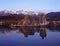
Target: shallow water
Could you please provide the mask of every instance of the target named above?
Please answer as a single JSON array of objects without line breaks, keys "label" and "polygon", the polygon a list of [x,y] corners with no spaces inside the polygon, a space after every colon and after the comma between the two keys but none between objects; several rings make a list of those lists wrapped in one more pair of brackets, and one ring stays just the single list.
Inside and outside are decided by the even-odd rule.
[{"label": "shallow water", "polygon": [[48,28],[44,27],[12,27],[10,28],[0,28],[0,46],[60,46],[60,27],[57,28],[55,27]]}]

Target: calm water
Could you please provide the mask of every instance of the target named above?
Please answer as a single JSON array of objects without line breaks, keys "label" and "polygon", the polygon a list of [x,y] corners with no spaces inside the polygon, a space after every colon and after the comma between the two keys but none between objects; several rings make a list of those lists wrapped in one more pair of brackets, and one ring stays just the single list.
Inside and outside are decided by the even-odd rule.
[{"label": "calm water", "polygon": [[43,27],[45,28],[41,27],[42,28],[36,27],[13,27],[9,28],[0,28],[0,46],[60,46],[60,27],[53,27],[47,28]]}]

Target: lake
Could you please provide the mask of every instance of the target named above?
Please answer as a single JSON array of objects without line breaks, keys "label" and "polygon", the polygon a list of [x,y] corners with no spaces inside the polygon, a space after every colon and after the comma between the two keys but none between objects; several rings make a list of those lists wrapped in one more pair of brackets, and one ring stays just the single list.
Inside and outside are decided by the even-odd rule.
[{"label": "lake", "polygon": [[30,26],[32,27],[28,26],[30,27],[10,27],[12,28],[4,27],[0,27],[0,46],[60,46],[60,27],[48,27],[50,28],[44,27],[36,27]]}]

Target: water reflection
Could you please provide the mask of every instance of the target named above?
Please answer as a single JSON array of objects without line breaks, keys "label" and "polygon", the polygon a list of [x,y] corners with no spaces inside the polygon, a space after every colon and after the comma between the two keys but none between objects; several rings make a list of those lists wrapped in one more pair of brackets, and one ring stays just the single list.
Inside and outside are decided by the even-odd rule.
[{"label": "water reflection", "polygon": [[20,33],[24,34],[25,37],[28,37],[28,35],[34,35],[35,32],[38,32],[42,38],[43,40],[45,36],[46,38],[46,28],[42,28],[36,27],[24,27],[22,28],[18,28],[19,32],[17,33],[21,32]]},{"label": "water reflection", "polygon": [[[32,27],[34,26],[28,27],[29,26],[25,27],[19,27],[7,28],[0,28],[0,34],[7,34],[7,35],[12,33],[16,33],[23,34],[25,38],[29,37],[29,35],[34,35],[36,32],[40,34],[38,35],[43,39],[47,36],[47,32],[46,34],[48,28],[49,31],[54,31],[54,33],[56,29],[56,31],[60,31],[60,27],[56,28],[58,27],[48,27],[50,28],[42,27]],[[58,28],[59,28],[59,29],[58,30]]]}]

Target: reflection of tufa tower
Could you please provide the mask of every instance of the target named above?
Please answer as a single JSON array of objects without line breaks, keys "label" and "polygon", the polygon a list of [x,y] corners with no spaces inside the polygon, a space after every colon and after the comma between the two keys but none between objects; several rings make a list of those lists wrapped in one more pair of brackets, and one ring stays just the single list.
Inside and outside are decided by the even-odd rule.
[{"label": "reflection of tufa tower", "polygon": [[40,28],[40,35],[43,40],[46,36],[46,28]]}]

